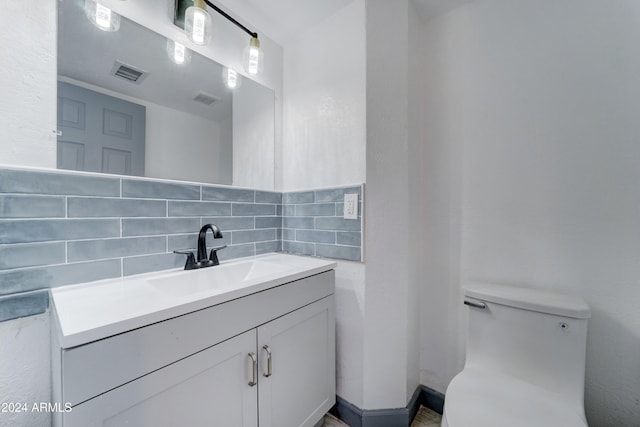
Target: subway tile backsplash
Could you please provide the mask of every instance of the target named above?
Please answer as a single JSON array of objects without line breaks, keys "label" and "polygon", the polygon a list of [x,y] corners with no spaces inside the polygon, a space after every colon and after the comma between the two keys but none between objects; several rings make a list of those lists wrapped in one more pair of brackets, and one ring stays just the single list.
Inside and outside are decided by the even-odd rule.
[{"label": "subway tile backsplash", "polygon": [[[219,253],[220,261],[278,251],[357,261],[361,261],[362,211],[362,186],[284,193],[145,179],[98,176],[59,172],[0,169],[0,321],[44,312],[48,305],[47,288],[180,267],[185,263],[185,256],[173,254],[173,250],[196,250],[197,232],[204,223],[215,223],[222,231],[225,237],[214,241],[210,233],[207,240],[209,246],[229,245]],[[342,220],[344,193],[359,193],[360,215],[358,220]]]},{"label": "subway tile backsplash", "polygon": [[[362,261],[362,202],[363,186],[352,186],[339,188],[323,189],[312,191],[288,192],[283,194],[282,241],[283,251],[298,254],[356,261]],[[343,219],[343,212],[344,194],[358,194],[359,206],[358,219]]]}]

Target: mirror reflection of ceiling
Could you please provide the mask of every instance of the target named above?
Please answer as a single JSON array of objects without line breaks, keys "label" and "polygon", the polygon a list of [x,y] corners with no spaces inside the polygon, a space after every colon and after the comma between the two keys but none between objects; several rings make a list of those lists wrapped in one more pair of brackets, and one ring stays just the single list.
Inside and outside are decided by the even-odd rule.
[{"label": "mirror reflection of ceiling", "polygon": [[[221,121],[231,117],[232,92],[222,83],[222,67],[214,61],[194,53],[189,64],[181,65],[172,63],[166,52],[166,38],[123,17],[118,32],[103,32],[92,25],[85,15],[82,1],[65,0],[58,3],[58,74],[85,82],[133,97],[215,121]],[[117,61],[148,73],[139,84],[111,75]],[[204,104],[193,99],[202,94],[218,99],[210,105]]]}]

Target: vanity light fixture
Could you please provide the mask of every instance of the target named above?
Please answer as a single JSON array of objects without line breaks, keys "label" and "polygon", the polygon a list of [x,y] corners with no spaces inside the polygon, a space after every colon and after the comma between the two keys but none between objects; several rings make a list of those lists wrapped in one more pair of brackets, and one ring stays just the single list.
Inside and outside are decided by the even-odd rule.
[{"label": "vanity light fixture", "polygon": [[[248,47],[243,51],[243,61],[245,70],[252,75],[259,74],[263,68],[264,56],[263,52],[260,48],[260,43],[257,33],[250,30],[228,14],[208,0],[175,0],[175,6],[174,23],[178,26],[184,29],[190,39],[195,43],[201,45],[205,45],[211,37],[211,19],[206,9],[209,6],[218,13],[251,36]],[[185,10],[185,4],[193,4]],[[184,12],[184,18],[181,16]]]},{"label": "vanity light fixture", "polygon": [[245,69],[249,74],[255,75],[262,71],[264,61],[263,60],[263,52],[260,48],[260,40],[256,37],[251,37],[249,45],[244,51],[243,56],[243,61]]},{"label": "vanity light fixture", "polygon": [[170,59],[176,64],[180,65],[184,65],[189,63],[191,59],[191,51],[182,44],[175,41],[171,39],[167,39],[167,53]]},{"label": "vanity light fixture", "polygon": [[211,17],[206,9],[205,0],[194,0],[193,5],[187,8],[185,14],[185,26],[184,28],[190,40],[199,45],[205,45],[210,41],[212,30]]},{"label": "vanity light fixture", "polygon": [[88,19],[98,28],[103,31],[112,32],[118,31],[120,26],[120,16],[112,11],[112,10],[93,0],[85,0],[85,13]]}]

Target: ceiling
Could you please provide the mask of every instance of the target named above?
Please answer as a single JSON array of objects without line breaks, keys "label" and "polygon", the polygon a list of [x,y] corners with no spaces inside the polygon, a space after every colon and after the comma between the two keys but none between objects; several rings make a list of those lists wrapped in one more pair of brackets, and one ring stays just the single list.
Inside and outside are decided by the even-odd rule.
[{"label": "ceiling", "polygon": [[[350,3],[354,0],[217,0],[216,3],[233,13],[237,17],[242,17],[241,21],[250,26],[255,26],[257,32],[262,32],[279,44],[283,45],[305,29],[319,23]],[[474,0],[411,0],[415,5],[422,20],[426,21]]]}]

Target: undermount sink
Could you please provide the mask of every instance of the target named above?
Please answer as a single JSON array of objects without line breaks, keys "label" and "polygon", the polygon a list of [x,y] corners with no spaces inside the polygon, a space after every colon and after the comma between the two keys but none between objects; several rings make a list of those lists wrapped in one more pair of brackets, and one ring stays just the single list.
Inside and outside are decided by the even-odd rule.
[{"label": "undermount sink", "polygon": [[233,263],[223,264],[216,267],[185,272],[172,273],[166,276],[148,280],[149,284],[157,289],[172,295],[185,295],[203,292],[218,291],[227,291],[243,287],[249,282],[258,282],[272,278],[295,269],[291,266],[266,260],[256,259],[249,259]]}]

